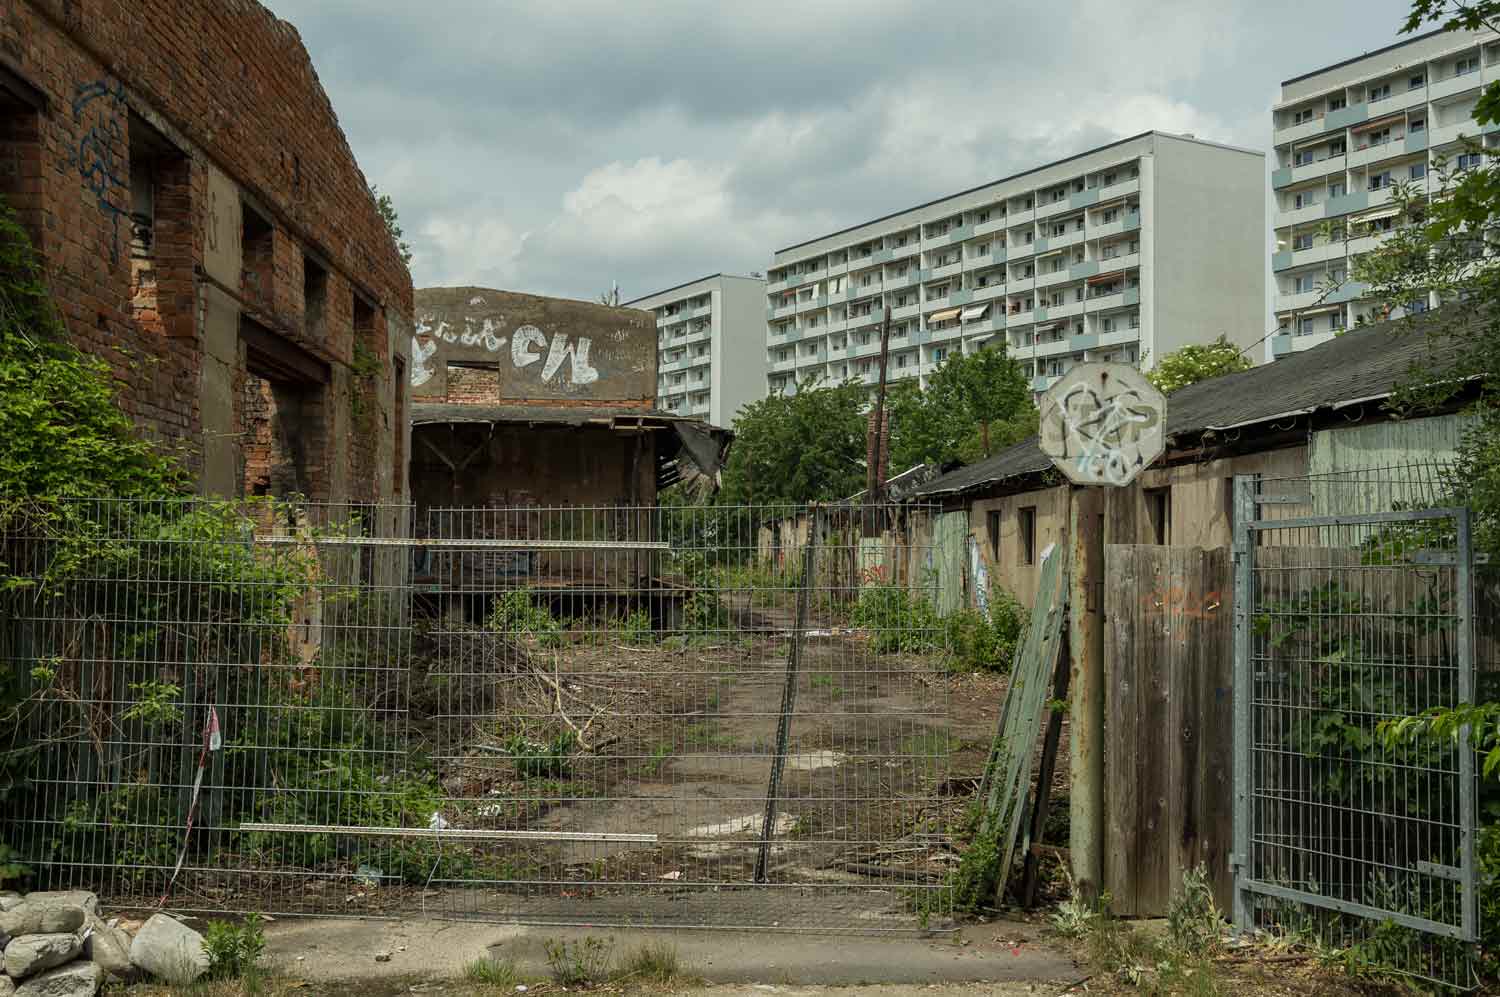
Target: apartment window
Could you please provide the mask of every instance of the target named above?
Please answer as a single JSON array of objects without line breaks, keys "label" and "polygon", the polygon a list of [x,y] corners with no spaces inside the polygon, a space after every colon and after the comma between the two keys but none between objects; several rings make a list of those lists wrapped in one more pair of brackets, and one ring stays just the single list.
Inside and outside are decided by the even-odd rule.
[{"label": "apartment window", "polygon": [[1391,138],[1391,129],[1388,127],[1369,132],[1368,143],[1369,146],[1376,146],[1385,144],[1389,142]]},{"label": "apartment window", "polygon": [[[1135,312],[1130,315],[1129,326],[1132,329],[1139,329],[1140,325],[1140,320],[1139,313]],[[1133,354],[1130,359],[1133,361]]]},{"label": "apartment window", "polygon": [[1328,98],[1328,109],[1331,111],[1342,109],[1347,106],[1347,99],[1345,95],[1335,95]]},{"label": "apartment window", "polygon": [[990,216],[990,212],[986,210],[977,213],[975,220],[976,224],[983,224],[989,221]]},{"label": "apartment window", "polygon": [[1293,158],[1293,166],[1299,166],[1307,165],[1314,162],[1313,150],[1310,148],[1295,151]]},{"label": "apartment window", "polygon": [[1166,546],[1171,544],[1171,488],[1145,489],[1144,494],[1147,505],[1147,512],[1155,544]]},{"label": "apartment window", "polygon": [[1416,74],[1409,77],[1408,84],[1408,90],[1414,90],[1419,89],[1425,85],[1425,74]]},{"label": "apartment window", "polygon": [[1457,169],[1461,171],[1478,168],[1481,162],[1481,156],[1477,153],[1465,153],[1458,156],[1456,162]]},{"label": "apartment window", "polygon": [[1103,318],[1101,325],[1101,332],[1108,333],[1114,331],[1114,318]]},{"label": "apartment window", "polygon": [[1383,172],[1369,176],[1368,185],[1370,191],[1380,190],[1391,185],[1392,180],[1390,171],[1381,171]]},{"label": "apartment window", "polygon": [[1117,221],[1119,217],[1119,213],[1118,209],[1108,209],[1103,213],[1102,220],[1102,224],[1109,224]]},{"label": "apartment window", "polygon": [[[1018,547],[1019,563],[1023,565],[1031,565],[1035,563],[1036,547],[1036,506],[1031,506],[1018,508],[1017,515]],[[1052,367],[1056,368],[1057,362],[1052,360]]]},{"label": "apartment window", "polygon": [[1477,71],[1478,67],[1478,56],[1471,56],[1456,60],[1454,70],[1454,76],[1460,76]]},{"label": "apartment window", "polygon": [[1293,281],[1294,293],[1305,293],[1314,289],[1317,284],[1313,275],[1308,274],[1296,276]]},{"label": "apartment window", "polygon": [[1346,155],[1346,143],[1344,139],[1340,138],[1329,141],[1329,158]]},{"label": "apartment window", "polygon": [[1427,163],[1415,163],[1410,165],[1409,170],[1409,180],[1418,180],[1425,177],[1427,170]]},{"label": "apartment window", "polygon": [[1107,187],[1112,185],[1116,182],[1117,174],[1113,172],[1104,173],[1102,184]]},{"label": "apartment window", "polygon": [[1128,253],[1133,254],[1137,254],[1139,247],[1139,240],[1131,240],[1129,244]]},{"label": "apartment window", "polygon": [[1298,110],[1293,114],[1293,125],[1300,125],[1313,119],[1314,115],[1313,109],[1309,107]]},{"label": "apartment window", "polygon": [[1293,242],[1293,248],[1298,251],[1302,250],[1311,249],[1313,245],[1313,235],[1310,233],[1303,233],[1295,236]]},{"label": "apartment window", "polygon": [[1425,118],[1414,118],[1409,121],[1408,128],[1409,133],[1415,134],[1425,131]]},{"label": "apartment window", "polygon": [[1387,83],[1369,88],[1367,100],[1371,102],[1378,101],[1389,97],[1391,93],[1391,86]]},{"label": "apartment window", "polygon": [[1295,194],[1293,200],[1293,205],[1295,209],[1299,209],[1313,206],[1318,203],[1313,191],[1306,191]]},{"label": "apartment window", "polygon": [[932,357],[934,362],[939,362],[945,359],[947,352],[946,348],[933,349]]},{"label": "apartment window", "polygon": [[986,526],[991,549],[992,563],[999,564],[1000,559],[1000,530],[1001,514],[997,511],[987,511],[986,516]]},{"label": "apartment window", "polygon": [[1345,186],[1342,181],[1330,182],[1328,188],[1328,198],[1342,197],[1345,193]]}]

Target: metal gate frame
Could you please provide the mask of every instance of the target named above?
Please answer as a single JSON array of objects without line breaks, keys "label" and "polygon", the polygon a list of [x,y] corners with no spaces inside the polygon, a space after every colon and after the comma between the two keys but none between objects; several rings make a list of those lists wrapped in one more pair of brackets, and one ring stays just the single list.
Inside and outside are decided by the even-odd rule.
[{"label": "metal gate frame", "polygon": [[1234,479],[1234,852],[1231,858],[1234,874],[1233,921],[1239,931],[1256,927],[1258,897],[1304,905],[1375,922],[1388,922],[1444,938],[1470,943],[1478,938],[1478,880],[1474,850],[1477,830],[1475,760],[1467,728],[1462,731],[1457,749],[1457,817],[1459,824],[1458,866],[1416,860],[1400,873],[1459,883],[1459,919],[1451,923],[1272,882],[1258,864],[1257,815],[1258,797],[1263,787],[1257,784],[1254,739],[1263,706],[1255,700],[1257,679],[1252,630],[1256,616],[1256,574],[1262,535],[1277,530],[1375,527],[1449,520],[1453,528],[1453,549],[1412,551],[1410,564],[1453,567],[1454,670],[1456,699],[1450,703],[1429,703],[1423,708],[1472,702],[1474,691],[1474,563],[1470,509],[1452,507],[1341,515],[1275,517],[1275,506],[1315,504],[1309,494],[1268,492],[1257,475],[1236,475]]}]

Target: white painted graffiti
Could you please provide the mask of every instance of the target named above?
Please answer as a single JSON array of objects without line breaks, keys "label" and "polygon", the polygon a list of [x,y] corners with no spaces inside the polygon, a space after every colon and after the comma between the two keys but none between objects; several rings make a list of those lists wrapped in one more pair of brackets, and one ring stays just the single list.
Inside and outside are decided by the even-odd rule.
[{"label": "white painted graffiti", "polygon": [[1139,444],[1142,430],[1158,423],[1159,413],[1131,388],[1103,398],[1091,384],[1076,384],[1064,395],[1060,408],[1066,429],[1084,444],[1075,459],[1078,472],[1082,477],[1106,480],[1117,485],[1126,483],[1147,462]]},{"label": "white painted graffiti", "polygon": [[458,330],[445,320],[434,321],[433,316],[420,316],[412,340],[413,363],[410,380],[412,386],[421,386],[431,380],[438,372],[433,360],[441,342],[482,349],[501,357],[508,341],[510,361],[515,369],[523,369],[543,360],[540,379],[544,383],[553,381],[566,366],[565,384],[586,385],[599,380],[599,372],[589,362],[592,339],[580,336],[571,342],[567,333],[554,333],[549,340],[546,334],[534,325],[521,325],[508,337],[498,334],[501,327],[493,318],[486,318],[476,329],[474,321],[466,318],[463,330]]}]

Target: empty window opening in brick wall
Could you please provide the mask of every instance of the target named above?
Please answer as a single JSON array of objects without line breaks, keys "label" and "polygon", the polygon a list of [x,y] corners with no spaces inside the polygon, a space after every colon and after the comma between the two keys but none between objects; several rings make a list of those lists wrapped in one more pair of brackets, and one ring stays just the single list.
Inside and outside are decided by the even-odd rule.
[{"label": "empty window opening in brick wall", "polygon": [[449,361],[446,366],[447,400],[452,402],[493,403],[500,401],[499,367],[494,363],[465,362]]},{"label": "empty window opening in brick wall", "polygon": [[316,260],[304,253],[303,258],[303,298],[305,329],[314,340],[321,341],[325,338],[328,300],[329,279],[327,270]]},{"label": "empty window opening in brick wall", "polygon": [[327,417],[327,365],[250,320],[241,317],[241,338],[246,348],[246,371],[238,408],[244,459],[243,492],[247,495],[286,497],[297,495],[323,501],[328,495],[329,424]]},{"label": "empty window opening in brick wall", "polygon": [[190,335],[192,299],[183,293],[189,285],[173,278],[189,279],[192,258],[190,197],[187,161],[182,152],[144,119],[133,114],[129,118],[129,255],[132,317],[142,328],[159,333],[167,332],[174,318],[187,327],[175,331]]},{"label": "empty window opening in brick wall", "polygon": [[40,245],[42,210],[42,154],[40,119],[47,102],[39,91],[0,68],[0,193],[34,243]]},{"label": "empty window opening in brick wall", "polygon": [[251,206],[242,202],[242,230],[241,234],[242,258],[241,292],[246,301],[269,312],[272,306],[274,283],[274,225]]}]

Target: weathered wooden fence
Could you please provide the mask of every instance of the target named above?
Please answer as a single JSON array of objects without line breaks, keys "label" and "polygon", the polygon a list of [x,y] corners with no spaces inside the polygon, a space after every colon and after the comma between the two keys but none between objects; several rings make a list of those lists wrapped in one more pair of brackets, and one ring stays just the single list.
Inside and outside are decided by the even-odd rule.
[{"label": "weathered wooden fence", "polygon": [[1233,892],[1228,858],[1232,843],[1233,794],[1232,625],[1230,558],[1227,549],[1122,545],[1105,546],[1106,782],[1104,881],[1118,914],[1163,916],[1184,872],[1202,862],[1208,868],[1217,902],[1227,911]]}]

